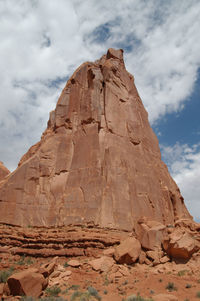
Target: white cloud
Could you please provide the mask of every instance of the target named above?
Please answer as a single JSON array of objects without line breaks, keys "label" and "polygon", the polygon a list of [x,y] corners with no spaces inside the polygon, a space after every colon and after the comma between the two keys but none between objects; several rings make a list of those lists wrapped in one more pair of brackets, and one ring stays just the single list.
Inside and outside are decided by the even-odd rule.
[{"label": "white cloud", "polygon": [[[93,0],[58,0],[21,0],[17,1],[3,0],[0,3],[0,65],[1,69],[0,78],[0,129],[0,158],[10,169],[14,169],[17,163],[27,148],[37,141],[45,127],[48,117],[49,111],[53,109],[66,77],[70,75],[78,65],[87,60],[95,60],[106,51],[108,47],[123,47],[129,51],[125,53],[127,69],[134,74],[139,92],[148,111],[151,122],[155,121],[167,112],[181,109],[185,99],[191,94],[200,62],[200,47],[199,38],[200,18],[200,2],[196,0],[181,0],[169,1],[153,0],[147,1],[143,0],[125,0],[121,1]],[[52,84],[56,80],[57,86]]]},{"label": "white cloud", "polygon": [[199,169],[200,163],[200,143],[190,146],[186,144],[182,145],[178,143],[173,146],[163,146],[161,147],[164,160],[167,162],[170,169],[172,175],[178,185],[185,200],[188,209],[192,215],[196,220],[200,220],[199,211],[200,213],[200,167]]}]

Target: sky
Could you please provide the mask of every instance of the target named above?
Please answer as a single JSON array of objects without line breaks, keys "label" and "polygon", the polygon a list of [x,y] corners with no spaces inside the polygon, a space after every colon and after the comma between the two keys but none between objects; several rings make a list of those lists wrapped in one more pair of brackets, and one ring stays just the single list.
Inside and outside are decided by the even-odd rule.
[{"label": "sky", "polygon": [[187,207],[196,220],[200,222],[200,124],[199,120],[200,108],[200,0],[100,0],[0,0],[0,142],[0,160],[12,171],[16,168],[21,156],[35,143],[40,140],[41,134],[45,130],[50,111],[54,109],[58,98],[67,80],[79,65],[85,61],[93,61],[99,58],[111,47],[124,49],[124,57],[127,70],[134,75],[136,85],[145,107],[149,114],[149,120],[159,140],[163,160],[167,164],[171,174],[179,186]]}]

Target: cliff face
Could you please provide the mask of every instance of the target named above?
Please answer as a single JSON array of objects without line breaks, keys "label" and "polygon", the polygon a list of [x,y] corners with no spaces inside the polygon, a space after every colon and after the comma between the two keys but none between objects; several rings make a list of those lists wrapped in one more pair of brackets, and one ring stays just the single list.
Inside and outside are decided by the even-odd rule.
[{"label": "cliff face", "polygon": [[191,218],[184,204],[183,199],[177,186],[169,174],[166,166],[161,160],[160,152],[157,139],[148,122],[148,117],[134,84],[134,78],[125,69],[122,50],[109,49],[106,55],[94,63],[86,62],[77,69],[67,83],[57,103],[55,111],[51,112],[47,129],[43,134],[40,142],[33,146],[29,150],[22,158],[17,169],[0,186],[0,222],[17,225],[54,226],[59,225],[95,223],[102,227],[107,227],[131,230],[142,215],[166,224],[173,224],[177,218],[185,217]]}]

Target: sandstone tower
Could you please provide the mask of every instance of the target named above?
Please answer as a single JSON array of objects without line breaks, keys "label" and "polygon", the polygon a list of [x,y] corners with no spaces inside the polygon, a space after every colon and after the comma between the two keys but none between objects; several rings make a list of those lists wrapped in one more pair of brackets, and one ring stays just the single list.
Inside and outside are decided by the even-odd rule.
[{"label": "sandstone tower", "polygon": [[131,230],[140,217],[145,216],[166,224],[173,224],[177,218],[185,217],[190,218],[177,185],[171,177],[165,164],[162,162],[157,138],[149,125],[147,113],[141,101],[134,83],[134,78],[125,69],[122,50],[109,49],[106,55],[94,63],[86,62],[79,67],[68,81],[57,103],[55,110],[51,112],[47,128],[43,134],[40,142],[33,146],[29,150],[22,158],[16,170],[0,182],[0,222],[15,225],[51,226],[93,223],[102,227],[106,227]]}]

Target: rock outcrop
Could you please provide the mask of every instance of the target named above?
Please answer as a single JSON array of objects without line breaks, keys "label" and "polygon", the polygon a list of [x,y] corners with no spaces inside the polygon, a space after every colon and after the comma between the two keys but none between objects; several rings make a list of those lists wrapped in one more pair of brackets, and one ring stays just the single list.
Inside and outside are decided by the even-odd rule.
[{"label": "rock outcrop", "polygon": [[179,218],[191,218],[184,204],[183,199],[177,186],[169,174],[166,165],[162,162],[157,138],[149,125],[148,117],[135,86],[133,76],[126,71],[123,59],[123,50],[109,49],[106,55],[94,63],[87,62],[80,66],[68,81],[59,99],[55,110],[51,112],[47,129],[43,134],[40,142],[33,146],[29,150],[22,158],[17,169],[0,185],[0,223],[24,226],[30,225],[37,226],[59,226],[73,224],[87,224],[91,223],[104,227],[132,230],[139,219],[144,216],[162,223],[165,225],[172,224]]},{"label": "rock outcrop", "polygon": [[0,181],[1,181],[11,172],[4,166],[3,162],[0,161]]}]

